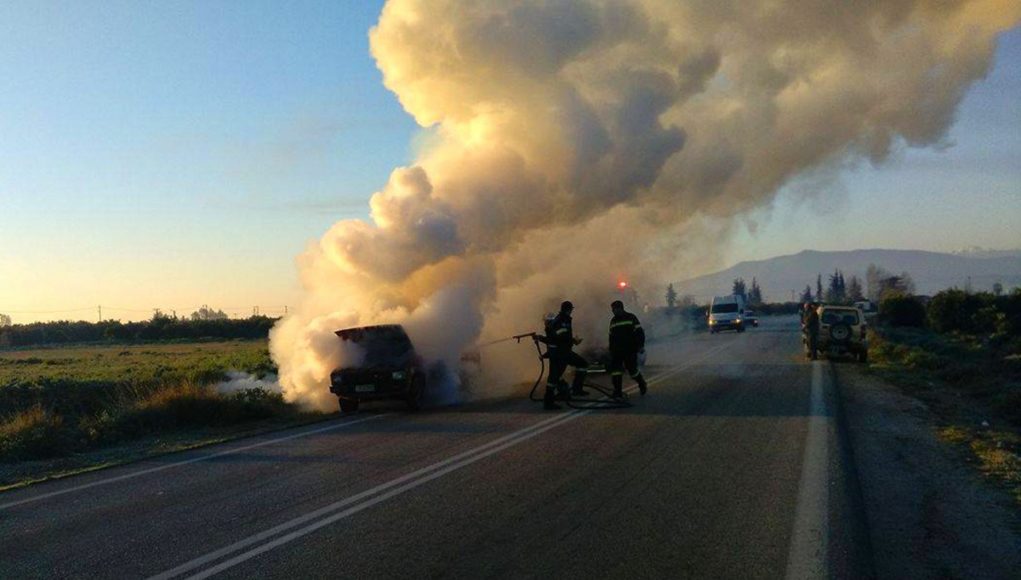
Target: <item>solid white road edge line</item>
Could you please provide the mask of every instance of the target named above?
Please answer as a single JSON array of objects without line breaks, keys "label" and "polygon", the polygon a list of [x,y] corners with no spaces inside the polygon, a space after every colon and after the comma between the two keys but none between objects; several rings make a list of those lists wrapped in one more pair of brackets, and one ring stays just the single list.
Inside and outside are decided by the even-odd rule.
[{"label": "solid white road edge line", "polygon": [[0,504],[0,511],[14,507],[35,502],[108,484],[126,480],[182,466],[209,460],[241,452],[298,438],[334,430],[376,419],[389,415],[389,412],[377,415],[343,422],[283,437],[276,438],[212,454],[162,465],[96,481],[51,492],[36,495],[7,503]]},{"label": "solid white road edge line", "polygon": [[793,532],[788,557],[786,575],[787,580],[823,578],[828,577],[827,551],[828,547],[828,450],[827,435],[829,426],[824,387],[824,362],[817,360],[812,362],[810,409],[804,456],[797,500]]},{"label": "solid white road edge line", "polygon": [[[153,577],[149,580],[168,580],[262,541],[284,531],[306,523],[326,514],[347,507],[347,509],[230,559],[189,578],[205,578],[336,521],[356,513],[448,473],[517,444],[588,413],[592,410],[575,410],[545,420],[472,449],[451,457],[334,503],[184,563]],[[704,360],[729,345],[722,345],[704,353],[696,359],[677,366],[648,380],[650,385],[660,382]],[[352,507],[348,506],[399,485],[402,486]],[[633,391],[638,387],[632,387],[627,391]]]}]

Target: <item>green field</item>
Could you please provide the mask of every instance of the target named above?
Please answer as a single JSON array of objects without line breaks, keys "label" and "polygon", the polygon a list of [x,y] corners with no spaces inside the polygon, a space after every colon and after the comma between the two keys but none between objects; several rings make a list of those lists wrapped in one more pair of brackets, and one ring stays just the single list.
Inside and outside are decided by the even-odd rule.
[{"label": "green field", "polygon": [[262,376],[277,371],[268,354],[266,340],[236,341],[84,346],[0,351],[0,464],[73,456],[100,448],[160,436],[178,436],[186,432],[201,432],[204,439],[264,422],[308,421],[311,417],[284,401],[278,393],[254,390],[219,395],[214,387],[232,370]]},{"label": "green field", "polygon": [[218,342],[40,348],[25,350],[0,351],[0,388],[16,385],[33,384],[45,385],[57,381],[71,381],[79,383],[102,382],[107,384],[148,383],[171,380],[217,380],[228,369],[260,374],[273,372],[275,367],[269,357],[266,340]]}]

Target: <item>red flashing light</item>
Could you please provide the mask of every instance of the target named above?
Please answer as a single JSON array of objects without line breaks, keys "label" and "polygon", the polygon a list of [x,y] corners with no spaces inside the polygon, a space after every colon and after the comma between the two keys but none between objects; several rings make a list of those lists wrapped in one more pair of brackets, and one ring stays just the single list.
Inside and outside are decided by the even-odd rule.
[{"label": "red flashing light", "polygon": [[627,285],[628,285],[626,281],[620,281],[618,284],[619,288],[623,289],[627,287]]}]

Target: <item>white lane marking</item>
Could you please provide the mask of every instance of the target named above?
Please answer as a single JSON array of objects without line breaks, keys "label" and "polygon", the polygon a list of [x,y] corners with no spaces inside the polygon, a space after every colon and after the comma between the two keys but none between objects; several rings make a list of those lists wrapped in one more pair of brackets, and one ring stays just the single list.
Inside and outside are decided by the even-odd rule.
[{"label": "white lane marking", "polygon": [[[475,462],[591,412],[591,410],[574,410],[562,415],[558,415],[423,468],[306,514],[182,564],[151,578],[151,580],[165,580],[179,576],[226,556],[332,512],[348,508],[232,558],[191,577],[204,578],[224,570],[283,544],[294,540],[324,526],[349,516],[455,470]],[[696,359],[677,366],[648,380],[650,385],[660,382],[704,360],[728,345],[721,345],[704,353]],[[380,492],[397,487],[398,488],[377,496]],[[627,390],[634,391],[636,386]]]},{"label": "white lane marking", "polygon": [[581,411],[573,411],[569,413],[554,416],[522,429],[430,465],[395,479],[303,515],[185,563],[173,569],[152,577],[152,580],[172,578],[229,554],[319,517],[330,513],[434,471],[466,459],[475,454],[506,443],[536,430],[581,413]]},{"label": "white lane marking", "polygon": [[828,547],[828,451],[827,434],[829,426],[824,390],[823,361],[812,361],[812,377],[809,419],[805,450],[797,500],[793,533],[789,550],[786,575],[787,580],[828,577],[827,553]]},{"label": "white lane marking", "polygon": [[342,428],[387,416],[389,412],[377,415],[339,423],[287,436],[273,439],[216,453],[133,472],[51,492],[40,494],[30,497],[6,503],[0,504],[0,511],[14,507],[92,488],[142,476],[178,467],[229,455],[265,446]]},{"label": "white lane marking", "polygon": [[397,488],[382,494],[343,511],[327,517],[232,558],[192,576],[188,579],[197,580],[211,576],[257,556],[265,552],[304,536],[320,528],[360,512],[386,500],[418,487],[442,476],[486,458],[580,417],[593,412],[592,410],[570,412],[557,418],[562,419],[546,425],[500,445],[447,466]]}]

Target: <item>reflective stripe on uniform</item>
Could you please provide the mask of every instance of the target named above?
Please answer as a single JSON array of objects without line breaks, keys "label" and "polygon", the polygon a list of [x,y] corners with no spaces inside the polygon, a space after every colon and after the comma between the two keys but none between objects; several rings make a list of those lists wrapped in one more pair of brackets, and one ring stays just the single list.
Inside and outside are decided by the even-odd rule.
[{"label": "reflective stripe on uniform", "polygon": [[556,331],[556,334],[560,334],[565,332],[569,332],[570,330],[566,328],[561,328]]},{"label": "reflective stripe on uniform", "polygon": [[635,379],[636,378],[641,375],[641,372],[636,372],[638,373],[630,374],[631,378]]},{"label": "reflective stripe on uniform", "polygon": [[623,371],[613,371],[612,373],[611,371],[611,376],[621,376],[623,375]]},{"label": "reflective stripe on uniform", "polygon": [[621,321],[615,322],[610,324],[610,328],[612,329],[619,326],[622,326],[634,324],[634,322],[630,320],[624,320],[626,321]]}]

